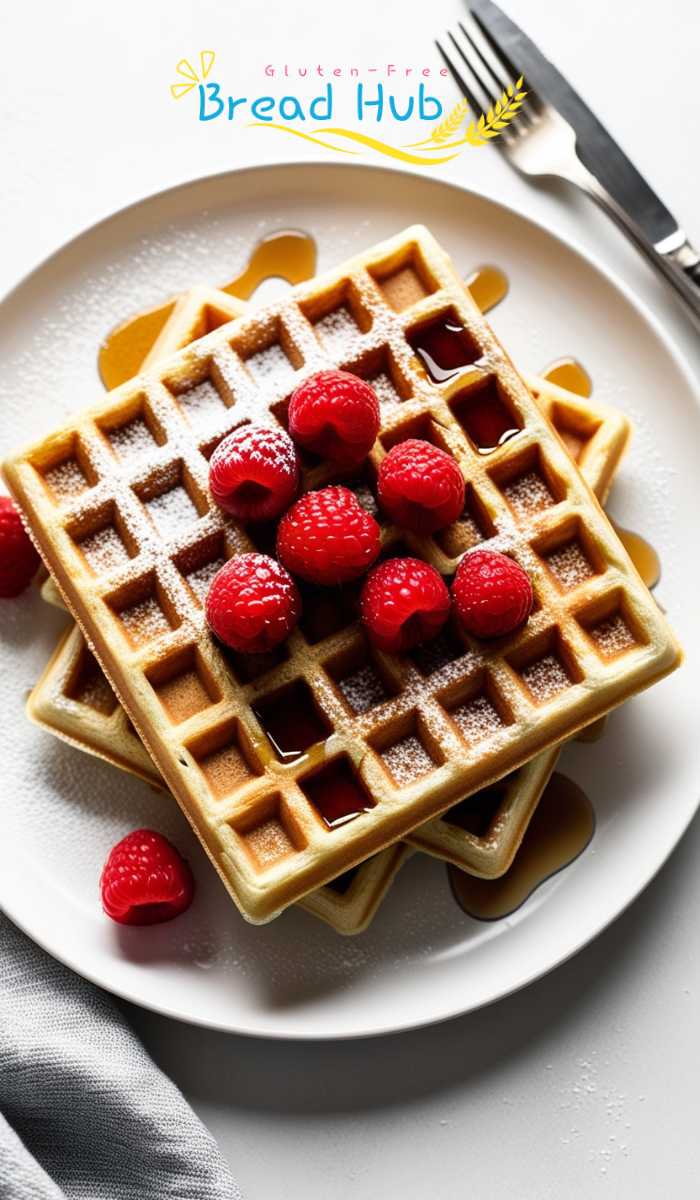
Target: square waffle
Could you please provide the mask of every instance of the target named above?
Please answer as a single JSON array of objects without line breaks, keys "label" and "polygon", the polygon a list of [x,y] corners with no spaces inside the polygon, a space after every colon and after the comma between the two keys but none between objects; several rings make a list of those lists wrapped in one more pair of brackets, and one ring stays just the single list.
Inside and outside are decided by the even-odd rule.
[{"label": "square waffle", "polygon": [[[115,711],[116,698],[90,652],[76,627],[64,637],[26,703],[28,714],[35,722],[82,749],[98,755],[156,785],[163,783],[123,711]],[[558,759],[559,747],[547,750],[497,784],[454,805],[442,816],[425,823],[406,837],[409,845],[446,860],[471,873],[490,878],[503,874],[510,866],[541,795]],[[629,439],[630,426],[624,415],[609,407],[578,396],[536,376],[525,375],[528,385],[602,504]],[[389,886],[401,861],[388,854],[380,869],[369,870],[368,863],[357,869],[351,889],[341,890],[334,883],[306,897],[303,906],[324,916],[339,932],[355,933],[365,929]],[[179,326],[170,330],[176,349],[192,329],[202,328],[190,304],[183,304],[184,329],[175,312],[169,321]],[[41,587],[46,601],[64,607],[63,601],[50,575]],[[240,304],[223,293],[219,293],[218,314]],[[199,288],[202,294],[199,304],[212,305],[212,294]]]},{"label": "square waffle", "polygon": [[[676,642],[584,481],[428,230],[415,226],[259,310],[236,319],[115,390],[103,402],[5,463],[6,479],[24,510],[38,546],[144,741],[244,915],[258,923],[445,809],[457,798],[488,785],[674,668],[681,658]],[[206,630],[200,599],[205,581],[224,557],[252,547],[247,533],[213,507],[207,491],[207,455],[227,430],[264,413],[283,423],[288,395],[302,376],[331,364],[355,370],[374,381],[382,400],[382,425],[369,470],[389,447],[407,436],[429,437],[455,456],[469,485],[469,514],[497,547],[519,560],[532,578],[538,604],[524,631],[488,647],[457,636],[447,663],[427,673],[416,659],[371,655],[356,624],[314,638],[304,620],[268,671],[224,655]],[[285,762],[269,733],[273,714],[305,707],[319,739]],[[470,421],[473,404],[502,404],[516,433],[487,455],[475,446]],[[449,576],[468,544],[459,529],[453,538],[405,538],[412,549]],[[367,711],[358,711],[341,684],[361,667],[369,655],[385,691]],[[589,564],[587,582],[563,587],[547,560],[570,547]],[[426,349],[436,331],[450,342],[450,370],[443,370]],[[261,828],[275,831],[277,857],[262,864],[255,844]],[[304,486],[320,486],[332,477],[326,463],[307,468]],[[182,677],[181,703],[166,709],[159,697]],[[328,796],[343,793],[346,811],[329,817]],[[384,527],[385,552],[402,543],[398,531]]]}]

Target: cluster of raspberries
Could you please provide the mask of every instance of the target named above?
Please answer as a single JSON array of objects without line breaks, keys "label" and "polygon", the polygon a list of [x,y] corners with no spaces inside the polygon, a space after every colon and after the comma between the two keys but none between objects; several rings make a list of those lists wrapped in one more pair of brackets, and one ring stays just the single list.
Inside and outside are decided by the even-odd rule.
[{"label": "cluster of raspberries", "polygon": [[[528,576],[510,557],[478,549],[463,557],[450,589],[433,566],[415,557],[395,557],[376,564],[381,546],[379,524],[347,486],[333,485],[297,497],[300,485],[299,446],[348,474],[361,465],[375,443],[379,428],[379,403],[370,384],[351,374],[333,370],[312,375],[294,392],[289,405],[289,433],[275,427],[247,425],[225,437],[210,461],[210,489],[217,504],[245,524],[276,521],[276,558],[254,552],[233,557],[211,582],[206,604],[207,623],[217,637],[237,651],[257,653],[271,649],[290,634],[301,614],[301,599],[294,577],[322,587],[363,579],[359,602],[361,619],[372,642],[384,652],[401,653],[438,634],[452,610],[463,629],[477,637],[497,637],[513,631],[529,617],[533,593]],[[139,828],[113,847],[99,881],[104,911],[118,923],[136,925],[157,923],[175,918],[191,904],[194,887],[191,869],[176,849],[158,832]],[[423,440],[409,439],[393,447],[380,463],[376,488],[379,507],[395,525],[419,534],[431,534],[455,522],[464,510],[465,486],[458,463],[441,449]],[[39,567],[39,557],[22,524],[21,515],[9,497],[0,497],[0,596],[14,597],[27,587]]]},{"label": "cluster of raspberries", "polygon": [[[224,566],[211,583],[206,604],[208,625],[220,640],[240,652],[257,653],[269,650],[289,636],[301,614],[301,599],[294,577],[322,587],[347,583],[365,576],[359,599],[360,617],[374,646],[388,653],[403,653],[440,632],[452,609],[461,627],[476,637],[496,637],[511,632],[526,620],[533,602],[529,577],[514,560],[492,551],[474,550],[463,558],[450,590],[433,565],[414,557],[389,558],[375,566],[381,547],[379,524],[348,486],[334,485],[296,497],[300,486],[299,447],[348,473],[359,467],[370,452],[379,431],[379,404],[373,388],[358,376],[331,369],[312,375],[297,388],[289,401],[288,434],[280,427],[246,425],[227,436],[217,447],[210,462],[210,490],[220,507],[245,523],[278,521],[275,558],[257,552],[236,556]],[[421,534],[432,534],[458,520],[465,506],[465,485],[459,466],[449,454],[425,440],[409,439],[394,446],[381,461],[377,481],[377,504],[396,526]]]}]

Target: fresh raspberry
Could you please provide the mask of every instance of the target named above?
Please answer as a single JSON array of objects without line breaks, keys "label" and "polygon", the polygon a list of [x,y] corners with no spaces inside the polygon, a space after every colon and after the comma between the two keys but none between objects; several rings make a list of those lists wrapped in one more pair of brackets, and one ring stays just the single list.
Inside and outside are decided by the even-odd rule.
[{"label": "fresh raspberry", "polygon": [[332,585],[353,580],[366,572],[378,556],[380,549],[380,531],[377,522],[362,506],[354,493],[344,486],[331,486],[302,496],[285,515],[279,525],[277,540],[277,554],[283,564],[293,573],[310,582],[322,585]]},{"label": "fresh raspberry", "polygon": [[451,456],[427,441],[416,439],[409,439],[393,447],[381,463],[378,475],[378,497],[380,504],[396,524],[418,533],[428,534],[448,526],[460,516],[464,507],[465,487],[463,476],[457,463]]},{"label": "fresh raspberry", "polygon": [[375,441],[379,428],[379,403],[373,388],[365,381],[350,373],[337,370],[325,370],[310,376],[294,392],[290,401],[288,419],[290,434],[298,444],[345,468],[357,465],[366,457]]},{"label": "fresh raspberry", "polygon": [[189,866],[176,849],[163,835],[148,829],[139,829],[126,836],[112,848],[99,879],[103,910],[116,922],[126,925],[149,925],[169,921],[187,909],[192,902],[194,890],[194,880]]},{"label": "fresh raspberry", "polygon": [[0,496],[0,597],[9,598],[18,596],[30,583],[40,564],[40,558],[23,526],[18,508],[9,496]]},{"label": "fresh raspberry", "polygon": [[465,555],[460,564],[452,585],[452,594],[457,618],[464,629],[476,637],[485,638],[499,637],[512,632],[526,620],[532,608],[533,598],[532,588],[528,575],[518,563],[501,553],[477,549]]},{"label": "fresh raspberry", "polygon": [[395,558],[383,562],[372,571],[364,584],[360,600],[361,617],[374,644],[386,653],[401,653],[437,635],[447,619],[450,609],[449,592],[441,576],[430,564],[415,558]]},{"label": "fresh raspberry", "polygon": [[229,560],[217,573],[210,584],[206,601],[206,617],[209,627],[222,642],[239,652],[250,653],[262,653],[270,650],[285,639],[296,625],[301,611],[301,601],[297,587],[284,567],[267,555],[253,552],[239,555]]},{"label": "fresh raspberry", "polygon": [[234,431],[222,440],[211,457],[209,471],[209,486],[215,500],[221,508],[243,521],[267,521],[279,516],[291,503],[297,492],[299,484],[299,464],[297,452],[291,438],[283,429],[249,424]]}]

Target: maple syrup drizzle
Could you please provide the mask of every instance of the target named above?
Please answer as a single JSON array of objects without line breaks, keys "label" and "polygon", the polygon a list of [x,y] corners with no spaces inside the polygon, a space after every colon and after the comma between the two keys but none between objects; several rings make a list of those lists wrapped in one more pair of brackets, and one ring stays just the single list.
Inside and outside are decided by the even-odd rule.
[{"label": "maple syrup drizzle", "polygon": [[657,585],[661,577],[661,565],[659,556],[655,549],[642,535],[618,525],[615,521],[611,521],[617,534],[645,585],[651,590]]},{"label": "maple syrup drizzle", "polygon": [[482,313],[486,313],[490,311],[505,298],[509,290],[509,282],[507,277],[501,269],[489,264],[478,266],[465,280],[465,285]]},{"label": "maple syrup drizzle", "polygon": [[329,729],[314,703],[310,691],[304,683],[297,682],[290,685],[274,696],[253,701],[251,707],[281,761],[286,763],[297,760],[313,745],[326,739]]},{"label": "maple syrup drizzle", "polygon": [[408,340],[416,356],[423,366],[429,378],[436,384],[448,382],[477,360],[480,352],[456,315],[448,312],[408,334]]},{"label": "maple syrup drizzle", "polygon": [[[259,285],[269,278],[281,278],[293,285],[313,277],[316,270],[316,244],[311,235],[297,230],[282,230],[261,239],[254,248],[244,270],[218,290],[247,301]],[[100,346],[98,354],[98,372],[105,387],[110,390],[136,375],[143,362],[172,313],[177,296],[163,304],[139,312],[111,330]]]},{"label": "maple syrup drizzle", "polygon": [[478,920],[491,921],[505,918],[520,908],[540,885],[574,861],[589,845],[595,831],[595,815],[591,802],[579,786],[562,774],[554,773],[547,785],[512,865],[504,875],[497,879],[482,879],[466,873],[451,865],[447,868],[450,885],[457,904],[468,915]]},{"label": "maple syrup drizzle", "polygon": [[568,356],[559,358],[539,372],[540,376],[550,382],[560,387],[584,398],[590,398],[593,390],[593,384],[590,376],[581,363],[573,357]]}]

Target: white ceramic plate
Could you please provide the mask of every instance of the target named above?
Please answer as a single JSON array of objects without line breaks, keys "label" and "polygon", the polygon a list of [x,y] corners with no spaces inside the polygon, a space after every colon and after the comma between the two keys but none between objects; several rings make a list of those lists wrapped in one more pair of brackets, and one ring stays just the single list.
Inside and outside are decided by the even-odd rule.
[{"label": "white ceramic plate", "polygon": [[[23,697],[39,675],[64,620],[35,596],[0,607],[2,812],[0,903],[11,917],[52,954],[113,992],[171,1016],[228,1030],[277,1037],[324,1038],[378,1034],[428,1023],[475,1008],[526,984],[570,956],[601,930],[635,897],[662,864],[695,812],[700,792],[700,739],[697,732],[698,624],[697,522],[700,509],[697,462],[700,428],[697,392],[681,360],[648,314],[596,264],[519,214],[444,182],[367,167],[303,164],[235,172],[193,183],[145,200],[89,230],[37,269],[2,305],[0,327],[1,450],[23,443],[101,393],[95,367],[97,343],[116,321],[142,306],[201,281],[218,282],[232,275],[262,234],[289,225],[309,230],[317,238],[323,268],[415,221],[427,222],[466,273],[478,263],[495,262],[507,270],[512,291],[491,320],[518,363],[533,370],[566,353],[578,356],[592,374],[598,398],[623,407],[638,428],[610,506],[616,518],[646,534],[663,556],[663,579],[658,593],[687,649],[686,667],[612,716],[604,740],[565,751],[564,767],[591,796],[599,820],[594,843],[578,862],[540,889],[513,918],[482,925],[463,916],[451,898],[443,865],[418,855],[403,870],[370,931],[356,940],[343,939],[302,912],[289,911],[270,926],[252,929],[239,918],[176,809],[146,786],[42,733],[23,718]],[[161,828],[191,858],[198,881],[197,900],[185,917],[151,929],[122,930],[102,916],[96,889],[101,864],[113,842],[143,823]]]}]

